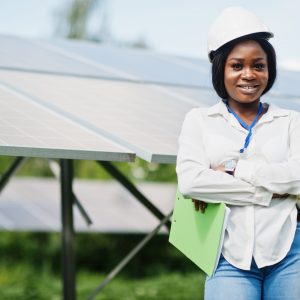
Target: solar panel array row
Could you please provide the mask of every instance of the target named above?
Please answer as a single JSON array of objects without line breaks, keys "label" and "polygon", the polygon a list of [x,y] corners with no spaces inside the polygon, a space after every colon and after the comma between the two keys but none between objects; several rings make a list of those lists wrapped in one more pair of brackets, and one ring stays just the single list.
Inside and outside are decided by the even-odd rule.
[{"label": "solar panel array row", "polygon": [[[136,155],[150,162],[167,163],[175,163],[177,148],[177,139],[185,113],[195,106],[208,106],[217,102],[218,98],[212,90],[209,83],[210,77],[208,64],[197,60],[160,55],[147,51],[111,48],[85,42],[57,41],[53,42],[25,40],[17,38],[2,36],[0,40],[2,46],[0,50],[0,110],[2,114],[0,125],[0,155],[14,155],[105,160],[132,161]],[[300,96],[288,97],[297,90],[289,89],[289,84],[298,78],[299,73],[283,72],[283,76],[289,76],[290,80],[280,86],[289,91],[273,94],[271,99],[267,96],[267,102],[272,102],[284,107],[300,110]]]},{"label": "solar panel array row", "polygon": [[[123,187],[115,182],[103,182],[88,180],[74,180],[74,191],[90,217],[93,223],[89,227],[76,207],[74,207],[74,224],[76,232],[148,233],[154,229],[160,221],[154,216],[142,205]],[[60,231],[61,227],[60,204],[60,190],[59,183],[56,179],[26,178],[13,178],[10,183],[0,195],[0,230],[11,231]],[[139,190],[162,212],[167,215],[172,210],[176,189],[175,184],[162,184],[144,183],[138,185]],[[166,232],[165,228],[161,232]]]}]

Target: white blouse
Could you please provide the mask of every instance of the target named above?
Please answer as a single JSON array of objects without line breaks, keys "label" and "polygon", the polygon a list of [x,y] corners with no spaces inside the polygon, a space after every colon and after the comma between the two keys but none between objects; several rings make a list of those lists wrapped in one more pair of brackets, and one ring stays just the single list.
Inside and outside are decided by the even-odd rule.
[{"label": "white blouse", "polygon": [[[222,253],[228,262],[241,269],[250,270],[252,256],[259,268],[274,264],[285,257],[291,246],[295,234],[297,219],[297,211],[295,203],[300,192],[300,113],[295,111],[282,109],[270,103],[268,110],[253,128],[250,144],[243,154],[238,153],[243,146],[248,132],[227,109],[226,105],[221,101],[215,105],[207,108],[194,108],[185,117],[179,139],[179,147],[176,169],[179,189],[182,194],[202,201],[214,203],[225,202],[231,210],[225,235]],[[234,176],[211,169],[230,159],[238,160]],[[291,194],[284,199],[272,198],[273,194]]]}]

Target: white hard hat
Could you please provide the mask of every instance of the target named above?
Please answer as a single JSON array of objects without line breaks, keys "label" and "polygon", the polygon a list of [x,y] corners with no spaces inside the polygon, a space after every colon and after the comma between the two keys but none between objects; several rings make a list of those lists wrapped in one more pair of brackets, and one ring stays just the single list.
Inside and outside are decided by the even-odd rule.
[{"label": "white hard hat", "polygon": [[252,13],[240,7],[229,7],[222,11],[222,12],[217,18],[211,27],[208,36],[208,52],[209,60],[212,61],[212,53],[227,43],[238,38],[252,34],[259,34],[263,38],[268,39],[274,36],[267,26]]}]

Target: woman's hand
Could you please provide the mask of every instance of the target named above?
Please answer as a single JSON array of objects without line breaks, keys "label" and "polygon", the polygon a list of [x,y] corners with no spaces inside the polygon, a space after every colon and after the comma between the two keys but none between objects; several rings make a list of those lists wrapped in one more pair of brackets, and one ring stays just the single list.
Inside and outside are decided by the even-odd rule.
[{"label": "woman's hand", "polygon": [[222,164],[218,166],[210,169],[213,169],[211,170],[218,171],[225,172],[225,168],[224,164]]},{"label": "woman's hand", "polygon": [[[202,213],[205,213],[205,211],[207,207],[208,204],[207,203],[200,200],[194,199],[192,199],[196,211],[200,211],[198,210],[200,209]],[[285,193],[287,194],[273,194],[273,198],[279,199],[283,199],[289,196],[289,194]],[[225,172],[225,166],[222,164],[216,167],[210,169],[213,169],[214,171],[218,171]]]},{"label": "woman's hand", "polygon": [[[200,200],[194,199],[192,199],[196,211],[200,211],[198,210],[200,209],[202,213],[205,213],[205,211],[207,207],[208,204],[207,203]],[[210,168],[216,171],[220,171],[225,172],[225,166],[222,164],[214,168]]]},{"label": "woman's hand", "polygon": [[288,197],[290,194],[286,193],[284,194],[273,194],[273,197],[272,198],[280,199]]},{"label": "woman's hand", "polygon": [[[202,213],[205,213],[205,211],[207,207],[207,203],[204,202],[200,200],[192,199],[193,203],[194,203],[195,209],[196,211],[200,211],[198,210],[200,209]],[[225,169],[225,165],[223,164],[220,165],[215,167],[211,167],[212,170],[217,171],[226,172]],[[279,196],[281,196],[280,194]]]},{"label": "woman's hand", "polygon": [[[272,198],[280,199],[284,199],[288,197],[290,195],[287,193],[283,194],[273,194],[273,197]],[[216,167],[210,169],[212,169],[216,171],[226,172],[225,171],[225,166],[222,164]],[[197,211],[196,207],[196,203],[195,206],[195,208]],[[204,212],[205,210],[205,209],[204,207],[204,211],[201,212]],[[199,211],[199,206],[198,209]],[[204,203],[203,201],[202,203]]]},{"label": "woman's hand", "polygon": [[194,203],[195,209],[196,211],[200,211],[198,210],[200,209],[202,213],[205,213],[205,209],[207,208],[207,203],[203,202],[203,201],[195,199],[192,199],[193,203]]}]

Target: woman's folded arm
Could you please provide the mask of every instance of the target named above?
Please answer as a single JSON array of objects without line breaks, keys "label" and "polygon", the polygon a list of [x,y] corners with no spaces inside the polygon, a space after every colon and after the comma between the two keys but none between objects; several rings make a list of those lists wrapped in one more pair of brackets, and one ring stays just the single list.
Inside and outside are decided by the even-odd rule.
[{"label": "woman's folded arm", "polygon": [[300,113],[295,113],[293,120],[292,118],[289,134],[289,156],[287,161],[276,163],[272,163],[244,160],[242,159],[238,161],[234,176],[239,179],[241,179],[257,187],[262,187],[274,193],[282,194],[287,193],[293,195],[300,195]]},{"label": "woman's folded arm", "polygon": [[203,142],[201,136],[201,121],[199,118],[199,114],[195,114],[195,110],[191,110],[187,115],[184,121],[179,139],[179,148],[176,169],[178,180],[179,191],[184,195],[199,200],[207,202],[223,202],[235,205],[243,205],[256,204],[265,206],[269,205],[273,194],[263,187],[256,187],[252,184],[223,172],[214,170],[210,168],[210,164],[205,153]]}]

